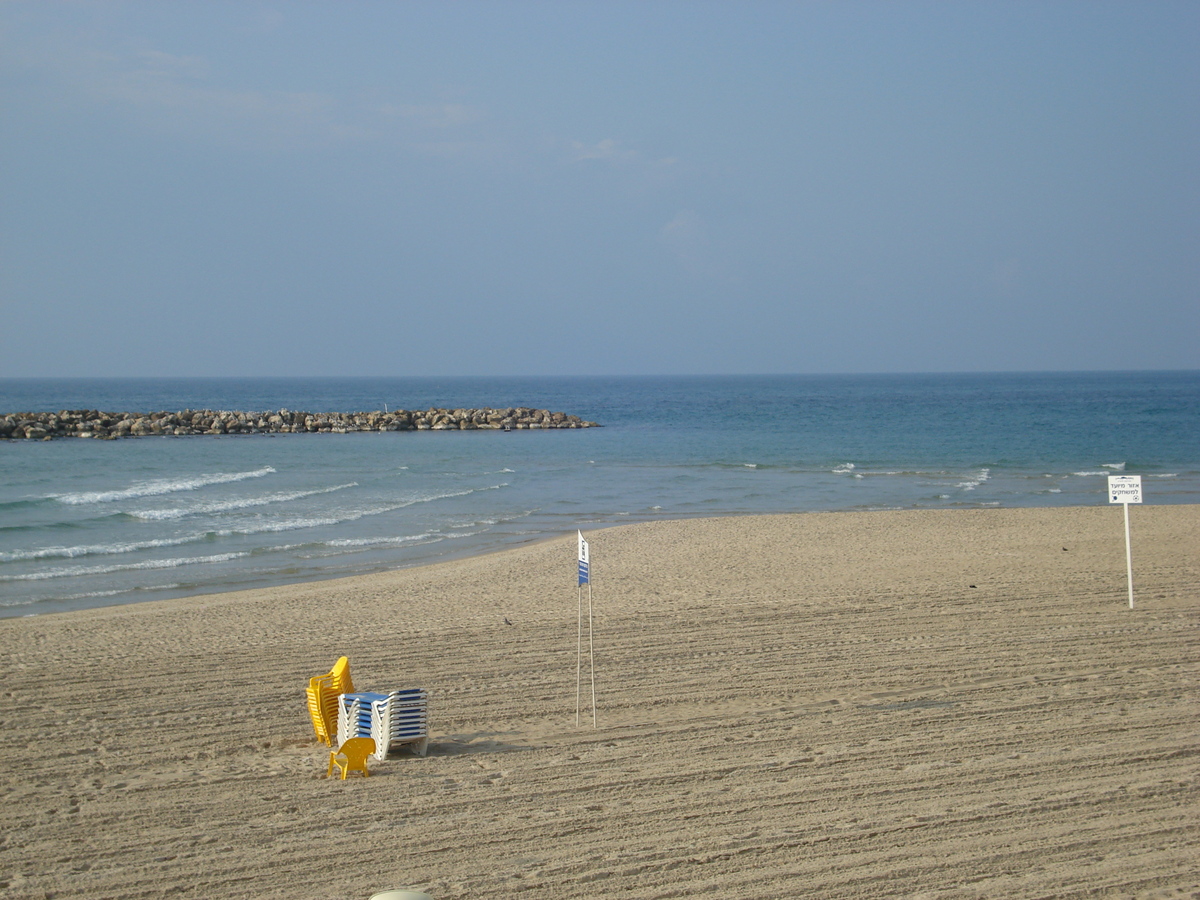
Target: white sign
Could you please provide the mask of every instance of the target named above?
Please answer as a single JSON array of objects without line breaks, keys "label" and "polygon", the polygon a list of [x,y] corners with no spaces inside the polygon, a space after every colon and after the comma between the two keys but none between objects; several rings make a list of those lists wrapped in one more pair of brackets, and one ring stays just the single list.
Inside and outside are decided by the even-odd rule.
[{"label": "white sign", "polygon": [[1119,475],[1108,476],[1109,499],[1111,503],[1120,503],[1124,504],[1137,503],[1142,503],[1142,495],[1141,476]]},{"label": "white sign", "polygon": [[1129,504],[1133,503],[1142,504],[1141,476],[1117,475],[1108,476],[1109,498],[1111,504],[1121,503],[1124,510],[1128,582],[1129,588],[1129,608],[1134,609],[1134,594],[1133,589],[1129,518]]}]

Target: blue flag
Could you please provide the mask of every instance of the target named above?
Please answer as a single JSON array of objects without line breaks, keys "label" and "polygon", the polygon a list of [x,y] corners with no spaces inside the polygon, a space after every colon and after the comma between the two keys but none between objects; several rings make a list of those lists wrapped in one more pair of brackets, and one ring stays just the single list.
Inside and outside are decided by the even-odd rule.
[{"label": "blue flag", "polygon": [[589,550],[587,541],[583,537],[581,531],[578,534],[578,585],[589,584]]}]

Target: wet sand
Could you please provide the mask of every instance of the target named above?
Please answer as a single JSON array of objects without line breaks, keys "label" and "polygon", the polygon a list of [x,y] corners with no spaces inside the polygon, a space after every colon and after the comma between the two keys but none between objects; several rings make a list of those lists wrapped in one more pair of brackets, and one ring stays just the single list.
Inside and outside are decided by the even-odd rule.
[{"label": "wet sand", "polygon": [[[869,898],[1200,897],[1200,506],[1135,506],[1131,510],[1136,608],[1128,609],[1122,510],[1107,507],[806,514],[648,523],[590,532],[598,727],[593,728],[586,657],[581,724],[576,726],[577,600],[574,535],[473,559],[364,577],[0,622],[2,824],[0,890],[8,898],[363,898],[388,888],[413,887],[438,898]],[[426,688],[431,696],[429,756],[402,753],[373,765],[371,778],[325,779],[328,750],[315,741],[304,703],[305,683],[347,654],[357,689]]]}]

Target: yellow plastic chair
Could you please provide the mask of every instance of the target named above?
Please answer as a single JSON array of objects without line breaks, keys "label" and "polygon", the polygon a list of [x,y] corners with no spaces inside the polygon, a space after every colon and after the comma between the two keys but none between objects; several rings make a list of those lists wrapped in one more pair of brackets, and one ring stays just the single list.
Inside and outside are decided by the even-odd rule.
[{"label": "yellow plastic chair", "polygon": [[338,659],[329,674],[335,694],[354,693],[354,688],[350,674],[348,657],[344,656]]},{"label": "yellow plastic chair", "polygon": [[338,716],[337,707],[339,694],[354,692],[349,669],[348,657],[342,656],[334,665],[329,673],[311,678],[306,693],[307,705],[316,737],[328,746],[333,746],[336,738]]},{"label": "yellow plastic chair", "polygon": [[368,777],[367,757],[375,751],[376,746],[374,738],[364,737],[355,737],[347,740],[335,751],[331,751],[328,769],[327,777],[332,776],[335,766],[341,770],[341,779],[345,780],[350,771],[361,771],[364,777]]},{"label": "yellow plastic chair", "polygon": [[332,747],[336,734],[336,707],[337,697],[329,692],[327,685],[328,676],[319,676],[310,679],[309,686],[306,690],[307,706],[316,736],[323,743]]}]

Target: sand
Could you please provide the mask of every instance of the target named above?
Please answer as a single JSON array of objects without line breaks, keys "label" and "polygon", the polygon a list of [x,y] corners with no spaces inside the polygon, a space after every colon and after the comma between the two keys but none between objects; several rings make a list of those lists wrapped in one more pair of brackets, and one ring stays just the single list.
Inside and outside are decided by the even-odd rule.
[{"label": "sand", "polygon": [[[1121,507],[1041,510],[957,510],[810,514],[646,523],[591,532],[598,728],[593,728],[587,667],[581,727],[576,727],[577,599],[574,534],[493,555],[365,577],[0,622],[3,831],[0,843],[0,893],[9,898],[362,898],[390,888],[418,888],[437,898],[882,898],[1200,897],[1200,505],[1132,507],[1136,608],[1128,609]],[[430,692],[431,744],[427,758],[404,753],[375,764],[370,778],[325,779],[328,750],[313,739],[303,687],[345,654],[358,689],[426,688]]]}]

